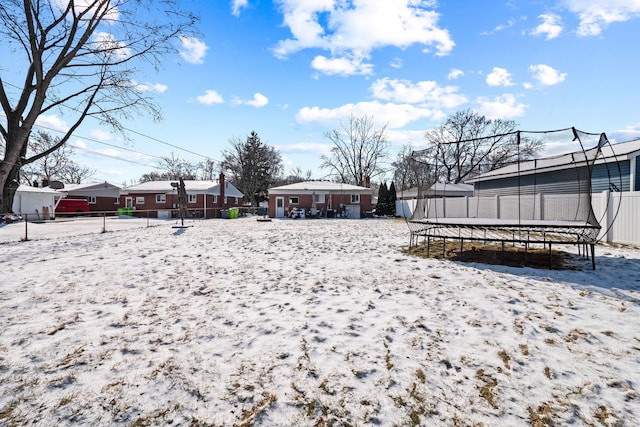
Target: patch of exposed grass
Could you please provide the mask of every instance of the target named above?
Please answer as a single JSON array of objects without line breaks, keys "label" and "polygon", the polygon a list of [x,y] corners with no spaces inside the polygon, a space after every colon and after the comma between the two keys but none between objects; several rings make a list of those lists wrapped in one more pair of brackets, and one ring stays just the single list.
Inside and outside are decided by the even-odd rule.
[{"label": "patch of exposed grass", "polygon": [[416,371],[416,376],[421,383],[423,384],[426,382],[426,378],[424,373],[422,369],[418,368]]},{"label": "patch of exposed grass", "polygon": [[483,369],[479,369],[476,373],[476,378],[480,380],[482,383],[479,388],[479,395],[486,400],[489,405],[495,409],[499,408],[498,407],[495,401],[495,397],[494,390],[498,383],[496,379],[486,374]]},{"label": "patch of exposed grass", "polygon": [[498,353],[499,358],[500,357],[504,364],[506,369],[510,369],[510,362],[511,358],[508,353],[504,350],[500,350]]},{"label": "patch of exposed grass", "polygon": [[544,372],[545,375],[550,381],[553,377],[553,375],[551,370],[550,367],[546,366],[545,365]]},{"label": "patch of exposed grass", "polygon": [[529,356],[530,354],[529,349],[527,344],[523,344],[519,345],[521,352],[524,356]]},{"label": "patch of exposed grass", "polygon": [[547,248],[536,248],[513,245],[507,245],[503,246],[498,244],[486,244],[480,241],[466,242],[461,246],[460,242],[452,239],[448,240],[444,244],[441,239],[434,239],[429,242],[428,248],[426,243],[421,243],[410,249],[405,249],[405,253],[426,258],[445,259],[455,261],[505,265],[516,267],[527,267],[558,270],[575,269],[572,260],[572,255],[564,251],[552,250],[550,254]]},{"label": "patch of exposed grass", "polygon": [[536,427],[552,426],[554,423],[552,419],[553,413],[554,415],[553,409],[549,403],[545,402],[535,408],[529,407],[527,408],[529,417],[528,416],[528,421],[531,426]]}]

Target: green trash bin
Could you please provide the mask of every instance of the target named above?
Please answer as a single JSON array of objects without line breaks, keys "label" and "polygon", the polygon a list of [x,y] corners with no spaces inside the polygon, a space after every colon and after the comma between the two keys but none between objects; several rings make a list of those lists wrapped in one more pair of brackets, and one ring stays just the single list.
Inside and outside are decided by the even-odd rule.
[{"label": "green trash bin", "polygon": [[235,207],[236,208],[230,208],[229,211],[229,218],[232,219],[237,219],[239,214],[239,208]]}]

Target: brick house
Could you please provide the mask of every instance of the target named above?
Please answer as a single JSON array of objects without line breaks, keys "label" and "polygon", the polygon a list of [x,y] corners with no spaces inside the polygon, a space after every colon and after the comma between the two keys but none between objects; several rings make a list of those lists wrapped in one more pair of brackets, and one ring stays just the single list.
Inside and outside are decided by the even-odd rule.
[{"label": "brick house", "polygon": [[372,200],[372,188],[325,181],[307,181],[276,187],[269,188],[268,217],[279,218],[289,217],[294,210],[300,210],[307,216],[361,218],[374,207]]},{"label": "brick house", "polygon": [[[120,206],[124,208],[133,208],[133,216],[145,216],[163,218],[178,217],[178,201],[177,180],[169,181],[152,181],[125,188],[120,191]],[[216,218],[221,216],[221,210],[242,206],[244,196],[235,186],[224,180],[224,175],[220,174],[219,181],[207,181],[185,180],[185,187],[188,198],[187,206],[190,216],[201,218]]]},{"label": "brick house", "polygon": [[120,207],[120,192],[121,188],[105,181],[106,182],[100,183],[70,184],[65,184],[61,190],[67,194],[66,198],[77,199],[86,199],[92,212],[113,211]]}]

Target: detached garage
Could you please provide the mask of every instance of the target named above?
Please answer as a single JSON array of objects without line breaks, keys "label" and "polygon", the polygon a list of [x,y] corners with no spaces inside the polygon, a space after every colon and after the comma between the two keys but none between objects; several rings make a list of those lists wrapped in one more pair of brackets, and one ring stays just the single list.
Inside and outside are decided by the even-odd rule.
[{"label": "detached garage", "polygon": [[36,220],[44,220],[55,219],[55,208],[60,199],[66,196],[66,193],[45,187],[33,187],[24,185],[20,185],[17,189],[15,193],[12,209],[14,213],[22,216],[31,221]]}]

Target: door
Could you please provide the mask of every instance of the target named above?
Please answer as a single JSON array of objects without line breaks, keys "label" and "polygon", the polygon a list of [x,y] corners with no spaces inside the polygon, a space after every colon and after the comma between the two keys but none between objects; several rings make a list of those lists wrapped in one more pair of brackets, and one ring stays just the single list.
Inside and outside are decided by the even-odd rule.
[{"label": "door", "polygon": [[133,206],[132,197],[126,197],[125,200],[125,208],[132,208]]},{"label": "door", "polygon": [[276,211],[275,216],[278,217],[283,217],[285,216],[284,207],[284,197],[276,197]]}]

